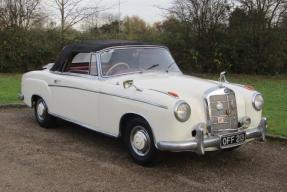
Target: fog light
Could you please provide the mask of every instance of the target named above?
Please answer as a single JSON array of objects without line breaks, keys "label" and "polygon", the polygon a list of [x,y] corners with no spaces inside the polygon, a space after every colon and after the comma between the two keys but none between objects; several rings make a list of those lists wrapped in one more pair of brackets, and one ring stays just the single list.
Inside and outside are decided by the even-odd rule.
[{"label": "fog light", "polygon": [[242,127],[247,128],[251,125],[251,118],[246,116],[242,118],[240,122],[241,122]]}]

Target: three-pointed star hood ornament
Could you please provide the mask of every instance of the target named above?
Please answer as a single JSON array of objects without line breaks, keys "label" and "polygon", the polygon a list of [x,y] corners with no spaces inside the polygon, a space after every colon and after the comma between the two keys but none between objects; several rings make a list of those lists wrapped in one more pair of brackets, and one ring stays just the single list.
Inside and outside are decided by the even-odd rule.
[{"label": "three-pointed star hood ornament", "polygon": [[218,81],[220,82],[220,86],[219,84],[220,87],[224,87],[223,83],[228,83],[227,79],[226,81],[226,76],[227,72],[225,71],[224,71],[220,73],[220,76]]}]

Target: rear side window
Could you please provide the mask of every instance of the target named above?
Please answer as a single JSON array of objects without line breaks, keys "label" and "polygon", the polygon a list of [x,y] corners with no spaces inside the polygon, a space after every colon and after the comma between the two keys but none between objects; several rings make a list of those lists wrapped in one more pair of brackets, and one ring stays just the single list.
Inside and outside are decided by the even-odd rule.
[{"label": "rear side window", "polygon": [[89,74],[90,72],[90,65],[91,53],[76,53],[72,55],[67,62],[65,67],[63,71],[64,72],[74,73],[81,74]]}]

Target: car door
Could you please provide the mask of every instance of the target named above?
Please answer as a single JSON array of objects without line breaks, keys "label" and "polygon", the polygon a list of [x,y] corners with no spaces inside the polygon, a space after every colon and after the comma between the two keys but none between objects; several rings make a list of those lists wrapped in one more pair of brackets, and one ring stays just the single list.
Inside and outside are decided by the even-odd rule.
[{"label": "car door", "polygon": [[82,125],[91,129],[97,130],[98,124],[98,115],[97,113],[100,83],[98,77],[98,71],[97,64],[96,55],[91,53],[74,53],[68,60],[60,73],[54,75],[53,85],[51,86],[52,104],[53,113],[58,116],[62,118]]}]

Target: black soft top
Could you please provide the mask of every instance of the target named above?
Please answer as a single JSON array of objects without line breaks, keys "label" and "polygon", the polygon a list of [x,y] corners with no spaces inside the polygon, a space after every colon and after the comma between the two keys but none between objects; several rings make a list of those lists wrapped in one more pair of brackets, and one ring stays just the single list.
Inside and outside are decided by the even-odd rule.
[{"label": "black soft top", "polygon": [[85,53],[96,52],[107,48],[121,46],[163,46],[161,45],[144,42],[131,41],[125,40],[99,40],[95,41],[86,41],[78,43],[69,44],[64,47],[58,57],[56,61],[54,66],[51,69],[51,71],[57,71],[61,69],[65,62],[68,57],[72,54],[78,53],[80,52]]}]

